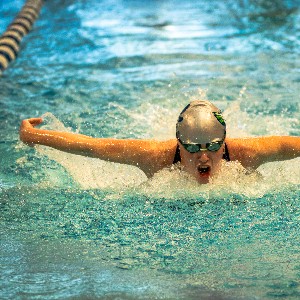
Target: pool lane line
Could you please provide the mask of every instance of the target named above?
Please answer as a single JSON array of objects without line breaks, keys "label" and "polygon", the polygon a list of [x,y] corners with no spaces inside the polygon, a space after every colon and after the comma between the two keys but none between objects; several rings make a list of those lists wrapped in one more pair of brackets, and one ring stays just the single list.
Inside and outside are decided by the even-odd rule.
[{"label": "pool lane line", "polygon": [[27,0],[18,14],[12,22],[7,28],[5,32],[1,35],[0,40],[0,76],[7,67],[8,67],[11,62],[15,60],[20,50],[20,44],[23,38],[29,33],[33,26],[35,21],[39,17],[40,10],[43,4],[43,0]]}]

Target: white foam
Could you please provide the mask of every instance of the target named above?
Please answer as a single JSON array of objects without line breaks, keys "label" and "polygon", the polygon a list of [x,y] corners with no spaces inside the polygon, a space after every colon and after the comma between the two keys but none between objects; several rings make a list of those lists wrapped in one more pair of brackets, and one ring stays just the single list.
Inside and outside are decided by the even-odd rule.
[{"label": "white foam", "polygon": [[[146,180],[146,176],[137,167],[112,163],[93,158],[86,157],[63,152],[49,147],[39,145],[36,148],[39,153],[46,156],[62,165],[73,178],[76,183],[83,189],[104,188],[114,187],[112,188],[123,189],[138,184]],[[63,125],[55,116],[50,113],[48,113],[42,116],[46,124],[43,128],[51,128],[54,130],[71,131]]]},{"label": "white foam", "polygon": [[299,158],[290,161],[269,163],[262,166],[257,171],[250,171],[243,168],[239,162],[224,162],[220,172],[210,180],[209,184],[200,185],[191,177],[179,168],[173,167],[169,169],[165,169],[155,174],[153,178],[145,182],[139,187],[139,191],[149,196],[158,197],[169,199],[188,198],[195,198],[200,197],[206,199],[211,199],[219,196],[223,197],[229,194],[238,194],[250,198],[260,198],[267,194],[282,191],[296,185],[300,185],[300,160]]},{"label": "white foam", "polygon": [[249,114],[240,108],[241,101],[238,100],[231,103],[226,109],[223,114],[226,120],[227,128],[227,135],[230,137],[241,137],[261,135],[288,135],[296,129],[293,128],[299,126],[299,119],[295,117],[292,117],[276,115],[266,116],[262,114]]},{"label": "white foam", "polygon": [[[201,195],[208,198],[213,194],[225,192],[239,193],[251,197],[260,197],[269,192],[292,185],[300,185],[300,177],[299,158],[289,161],[269,163],[261,166],[257,172],[249,173],[237,162],[224,163],[221,172],[206,185],[200,185],[192,178],[176,167],[162,170],[156,174],[152,179],[148,180],[142,171],[135,167],[107,162],[97,159],[84,157],[66,153],[43,146],[36,147],[39,153],[47,156],[62,165],[82,189],[114,188],[119,191],[134,187],[138,188],[139,192],[158,197],[172,198]],[[127,132],[139,126],[143,126],[144,130],[143,138],[155,137],[160,140],[175,138],[175,125],[177,116],[181,110],[177,104],[170,109],[162,106],[149,103],[145,103],[140,106],[130,110],[114,103],[114,108],[126,114],[133,121],[123,130]],[[288,135],[293,125],[298,123],[294,118],[284,118],[280,116],[264,116],[260,115],[252,116],[240,110],[240,100],[230,104],[224,113],[228,126],[228,135],[232,137],[239,137],[252,136],[258,134],[277,134]],[[50,128],[54,130],[69,131],[60,121],[48,112],[43,116],[47,123],[44,128]]]}]

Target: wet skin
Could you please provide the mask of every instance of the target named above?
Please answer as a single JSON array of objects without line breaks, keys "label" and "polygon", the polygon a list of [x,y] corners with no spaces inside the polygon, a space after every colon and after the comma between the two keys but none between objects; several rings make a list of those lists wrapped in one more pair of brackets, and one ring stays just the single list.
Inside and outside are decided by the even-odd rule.
[{"label": "wet skin", "polygon": [[[172,165],[176,151],[176,147],[179,142],[174,139],[164,141],[136,139],[132,139],[94,138],[86,135],[35,128],[42,123],[42,118],[31,118],[22,121],[20,129],[20,139],[25,143],[31,146],[38,144],[47,146],[61,151],[100,159],[112,162],[137,166],[149,177],[153,176],[156,172]],[[231,161],[237,161],[245,168],[257,169],[261,165],[268,162],[288,160],[300,157],[300,136],[267,136],[265,137],[233,138],[226,138],[226,142],[230,155]],[[208,183],[210,178],[216,174],[220,168],[223,156],[225,146],[223,145],[217,152],[203,151],[196,153],[190,153],[179,144],[181,159],[181,164],[188,173],[193,176],[200,183]],[[207,145],[201,145],[204,149]]]},{"label": "wet skin", "polygon": [[[221,162],[223,157],[224,149],[225,145],[223,144],[221,148],[217,151],[211,151],[205,150],[194,153],[190,153],[179,143],[181,158],[181,163],[184,170],[195,178],[199,183],[204,184],[208,183],[210,178],[216,174],[219,170],[221,166]],[[205,149],[205,144],[201,146]]]}]

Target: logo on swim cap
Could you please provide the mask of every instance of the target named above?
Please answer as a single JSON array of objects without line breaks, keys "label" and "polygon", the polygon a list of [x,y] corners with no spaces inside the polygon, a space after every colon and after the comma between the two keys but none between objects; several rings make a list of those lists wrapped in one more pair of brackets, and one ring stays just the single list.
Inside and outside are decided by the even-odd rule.
[{"label": "logo on swim cap", "polygon": [[213,114],[220,123],[224,126],[226,126],[225,120],[223,118],[222,114],[218,112],[212,112]]}]

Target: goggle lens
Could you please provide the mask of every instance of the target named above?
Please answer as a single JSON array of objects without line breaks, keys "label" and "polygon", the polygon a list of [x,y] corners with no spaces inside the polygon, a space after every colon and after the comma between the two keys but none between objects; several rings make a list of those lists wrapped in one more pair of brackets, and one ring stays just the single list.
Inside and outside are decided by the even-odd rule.
[{"label": "goggle lens", "polygon": [[218,141],[216,142],[206,143],[206,148],[201,148],[201,144],[185,144],[181,143],[186,150],[190,153],[194,153],[198,152],[202,150],[202,151],[206,150],[214,152],[219,150],[221,147],[223,143],[223,141]]},{"label": "goggle lens", "polygon": [[195,153],[199,151],[201,146],[200,146],[197,144],[183,144],[184,148],[189,152],[191,153]]}]

